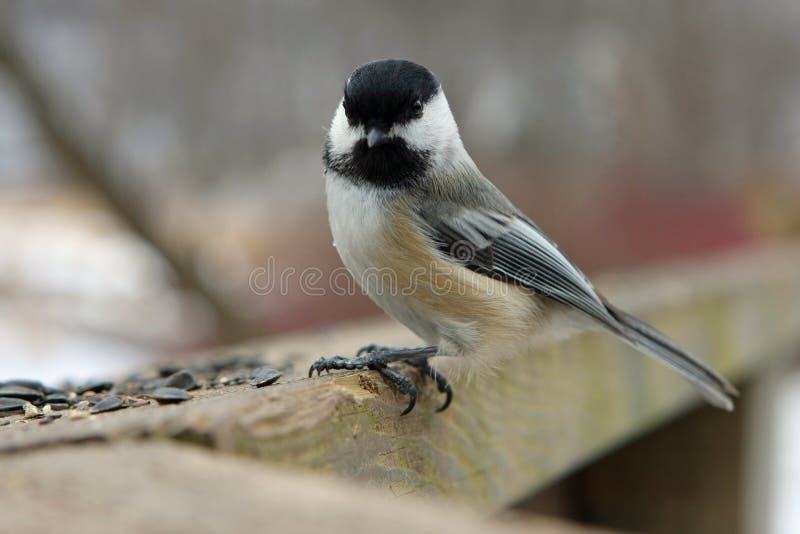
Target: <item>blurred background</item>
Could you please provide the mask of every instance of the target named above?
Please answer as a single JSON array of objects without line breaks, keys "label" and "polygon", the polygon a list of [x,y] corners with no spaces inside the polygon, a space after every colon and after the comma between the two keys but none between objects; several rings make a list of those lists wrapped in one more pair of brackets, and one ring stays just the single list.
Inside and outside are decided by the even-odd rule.
[{"label": "blurred background", "polygon": [[[253,276],[273,262],[276,270],[316,267],[327,273],[340,265],[327,228],[320,154],[326,128],[339,99],[345,77],[360,63],[383,57],[405,57],[429,66],[443,82],[467,146],[482,169],[590,272],[713,252],[800,231],[800,67],[800,5],[793,1],[559,2],[411,2],[365,1],[181,2],[82,0],[5,1],[0,12],[3,46],[11,56],[0,73],[0,375],[28,374],[45,363],[49,380],[68,374],[95,374],[239,336],[274,333],[380,313],[364,296],[304,295],[295,276],[283,291],[252,291]],[[65,143],[89,159],[87,166]]]},{"label": "blurred background", "polygon": [[362,62],[400,56],[429,66],[442,81],[469,151],[483,171],[590,273],[713,254],[764,241],[800,236],[800,3],[792,0],[747,1],[743,0],[481,2],[477,1],[243,1],[3,0],[0,11],[0,377],[29,376],[51,381],[105,375],[221,342],[324,325],[381,313],[363,295],[304,294],[295,275],[282,290],[262,291],[265,271],[316,267],[326,274],[340,266],[328,231],[320,155],[326,129],[349,73]]}]

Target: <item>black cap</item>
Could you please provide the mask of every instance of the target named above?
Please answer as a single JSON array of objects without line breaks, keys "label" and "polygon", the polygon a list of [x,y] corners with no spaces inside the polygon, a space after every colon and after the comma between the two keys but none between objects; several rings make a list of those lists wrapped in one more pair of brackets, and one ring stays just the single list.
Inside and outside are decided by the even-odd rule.
[{"label": "black cap", "polygon": [[436,94],[440,86],[438,79],[426,68],[410,61],[394,59],[388,59],[368,63],[356,69],[347,81],[344,92],[344,107],[350,125],[362,125],[367,126],[380,125],[386,127],[396,124],[403,124],[420,115],[422,110],[419,104],[423,104]]}]

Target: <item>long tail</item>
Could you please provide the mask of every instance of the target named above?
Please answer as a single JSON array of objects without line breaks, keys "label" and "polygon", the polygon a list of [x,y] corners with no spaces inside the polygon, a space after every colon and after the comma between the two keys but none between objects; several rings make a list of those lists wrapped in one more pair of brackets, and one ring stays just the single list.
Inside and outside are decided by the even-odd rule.
[{"label": "long tail", "polygon": [[677,371],[694,385],[712,405],[730,411],[734,408],[733,398],[738,396],[738,391],[732,384],[708,366],[686,351],[652,327],[633,316],[611,305],[606,301],[606,306],[609,312],[618,322],[619,329],[617,333],[626,341],[638,349],[656,357]]}]

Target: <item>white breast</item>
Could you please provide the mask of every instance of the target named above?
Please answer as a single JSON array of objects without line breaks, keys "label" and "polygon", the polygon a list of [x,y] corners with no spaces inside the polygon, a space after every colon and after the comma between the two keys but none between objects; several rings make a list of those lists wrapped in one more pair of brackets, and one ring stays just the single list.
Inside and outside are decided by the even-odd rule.
[{"label": "white breast", "polygon": [[380,233],[385,224],[383,202],[372,188],[357,187],[347,180],[337,176],[328,176],[326,183],[329,221],[334,240],[334,244],[343,262],[360,284],[366,270],[375,266],[371,264],[370,251],[381,243]]},{"label": "white breast", "polygon": [[404,324],[425,341],[432,344],[440,343],[440,322],[418,306],[414,295],[407,292],[410,283],[398,274],[398,270],[386,262],[385,248],[387,241],[386,232],[392,232],[388,205],[391,201],[390,194],[384,191],[366,187],[356,187],[350,181],[335,175],[329,175],[326,183],[329,218],[335,246],[344,264],[368,296],[388,314]]}]

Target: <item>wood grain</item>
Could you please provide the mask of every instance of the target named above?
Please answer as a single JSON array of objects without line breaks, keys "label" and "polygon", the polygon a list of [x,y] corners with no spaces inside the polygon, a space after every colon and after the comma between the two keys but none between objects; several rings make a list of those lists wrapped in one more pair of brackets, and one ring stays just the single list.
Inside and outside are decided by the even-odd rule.
[{"label": "wood grain", "polygon": [[[339,373],[312,379],[303,377],[308,365],[321,354],[350,353],[366,342],[413,344],[414,338],[394,323],[384,321],[340,326],[320,332],[229,348],[219,352],[260,351],[270,362],[295,364],[294,376],[260,391],[243,386],[204,393],[182,406],[141,408],[59,425],[0,428],[0,450],[7,453],[71,441],[161,436],[190,442],[283,465],[360,480],[391,495],[445,495],[493,509],[506,506],[621,443],[659,425],[700,401],[692,389],[671,371],[602,333],[587,333],[545,345],[531,354],[506,361],[496,374],[457,385],[452,407],[441,415],[434,411],[442,399],[430,385],[421,389],[420,402],[409,416],[397,417],[406,403],[373,372]],[[623,275],[601,277],[598,286],[616,303],[656,325],[734,380],[746,379],[800,341],[800,246],[795,244],[744,251],[702,262],[681,263]]]}]

